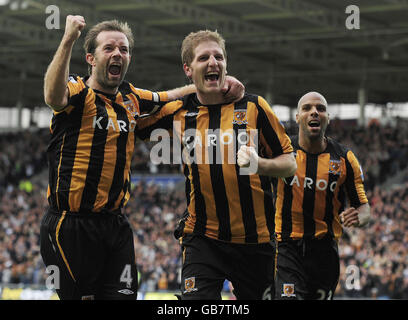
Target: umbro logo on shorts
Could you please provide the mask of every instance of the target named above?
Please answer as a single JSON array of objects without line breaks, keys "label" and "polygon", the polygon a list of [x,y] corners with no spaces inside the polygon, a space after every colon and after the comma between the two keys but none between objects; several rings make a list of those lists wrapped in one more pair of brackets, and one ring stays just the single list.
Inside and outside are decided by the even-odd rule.
[{"label": "umbro logo on shorts", "polygon": [[134,292],[128,289],[121,289],[123,290],[119,290],[118,292],[126,295],[130,295],[134,294]]}]

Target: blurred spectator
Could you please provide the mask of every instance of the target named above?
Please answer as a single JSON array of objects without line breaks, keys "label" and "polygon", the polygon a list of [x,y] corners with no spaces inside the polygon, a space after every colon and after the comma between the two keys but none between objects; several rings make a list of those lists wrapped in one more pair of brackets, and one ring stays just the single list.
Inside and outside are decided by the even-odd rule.
[{"label": "blurred spectator", "polygon": [[166,291],[168,288],[168,281],[166,272],[162,272],[158,280],[157,287],[159,291]]},{"label": "blurred spectator", "polygon": [[38,129],[34,130],[28,130],[15,133],[0,134],[0,197],[8,187],[14,186],[18,186],[21,180],[30,178],[36,174],[47,168],[46,153],[46,149],[49,139],[49,129]]}]

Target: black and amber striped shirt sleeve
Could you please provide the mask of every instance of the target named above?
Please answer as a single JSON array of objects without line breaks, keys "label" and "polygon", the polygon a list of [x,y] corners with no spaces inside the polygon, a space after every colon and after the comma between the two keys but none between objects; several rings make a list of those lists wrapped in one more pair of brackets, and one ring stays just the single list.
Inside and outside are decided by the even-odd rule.
[{"label": "black and amber striped shirt sleeve", "polygon": [[[126,92],[130,100],[134,96],[136,96],[135,104],[138,106],[139,117],[149,116],[157,112],[164,104],[168,102],[168,97],[167,92],[154,92],[147,90],[134,87],[132,84],[126,82],[122,84],[123,89],[121,88],[122,94]],[[125,90],[126,83],[130,90]]]},{"label": "black and amber striped shirt sleeve", "polygon": [[184,234],[197,234],[228,242],[239,243],[264,243],[273,239],[274,225],[274,211],[271,184],[268,177],[256,175],[242,175],[236,161],[236,154],[241,144],[256,143],[251,137],[250,131],[257,133],[258,138],[257,142],[268,157],[275,157],[293,150],[290,140],[278,119],[264,99],[255,95],[246,94],[242,100],[236,103],[213,105],[202,105],[194,93],[178,101],[166,104],[159,113],[138,122],[138,134],[146,140],[154,129],[163,128],[173,131],[173,141],[175,134],[181,142],[186,195],[189,214],[185,222]]},{"label": "black and amber striped shirt sleeve", "polygon": [[306,239],[321,238],[327,235],[335,239],[339,239],[342,233],[342,229],[339,219],[339,215],[345,208],[347,204],[356,208],[368,202],[364,188],[362,171],[359,163],[353,152],[349,149],[329,138],[326,150],[319,154],[309,154],[298,146],[298,136],[292,140],[296,153],[297,171],[293,177],[276,180],[277,186],[276,211],[275,221],[276,225],[276,233],[278,241],[292,239]]},{"label": "black and amber striped shirt sleeve", "polygon": [[50,127],[51,138],[47,151],[49,167],[49,183],[47,195],[50,207],[57,211],[84,212],[98,212],[104,210],[114,210],[122,207],[129,200],[130,180],[130,165],[134,147],[134,134],[137,119],[140,114],[154,112],[156,105],[163,105],[167,97],[167,93],[155,93],[135,88],[126,82],[122,83],[117,94],[113,95],[103,93],[88,87],[85,80],[77,76],[70,76],[68,83],[69,95],[68,105],[64,109],[53,114]]},{"label": "black and amber striped shirt sleeve", "polygon": [[152,134],[155,130],[160,129],[168,130],[169,136],[173,137],[173,125],[176,129],[178,124],[174,125],[175,116],[180,110],[183,106],[183,100],[176,100],[167,103],[163,106],[156,110],[155,113],[148,116],[139,118],[137,123],[137,127],[136,134],[141,140],[150,140]]},{"label": "black and amber striped shirt sleeve", "polygon": [[258,111],[257,128],[259,129],[260,155],[264,157],[269,158],[275,157],[285,153],[289,153],[293,152],[293,147],[290,139],[287,135],[284,126],[275,114],[272,109],[263,97],[259,96],[254,96],[258,101]]}]

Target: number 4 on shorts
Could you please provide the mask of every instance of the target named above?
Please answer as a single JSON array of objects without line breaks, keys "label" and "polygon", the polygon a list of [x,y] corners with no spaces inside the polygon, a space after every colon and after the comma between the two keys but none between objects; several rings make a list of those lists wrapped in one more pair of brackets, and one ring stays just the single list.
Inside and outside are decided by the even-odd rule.
[{"label": "number 4 on shorts", "polygon": [[120,278],[120,282],[125,283],[127,288],[131,288],[131,285],[133,280],[131,276],[131,266],[130,264],[126,264],[121,274]]}]

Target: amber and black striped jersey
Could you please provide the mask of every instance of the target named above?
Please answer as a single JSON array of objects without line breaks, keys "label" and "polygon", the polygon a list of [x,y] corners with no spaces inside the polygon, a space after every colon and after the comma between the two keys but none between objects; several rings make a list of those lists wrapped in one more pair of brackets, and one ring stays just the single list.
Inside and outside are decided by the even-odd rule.
[{"label": "amber and black striped jersey", "polygon": [[126,204],[129,198],[130,180],[130,164],[134,148],[136,120],[140,115],[154,112],[162,106],[167,100],[167,92],[157,93],[135,88],[132,84],[125,82],[121,83],[117,95],[109,95],[90,88],[85,84],[88,77],[70,76],[68,83],[69,95],[68,105],[64,109],[53,114],[50,127],[51,138],[47,151],[49,166],[49,182],[47,195],[50,207],[58,211],[85,212],[98,212],[103,209],[114,210],[119,208]]},{"label": "amber and black striped jersey", "polygon": [[263,243],[272,240],[274,230],[272,185],[269,177],[254,174],[250,175],[241,174],[240,168],[236,163],[236,154],[242,144],[257,146],[260,156],[271,158],[293,151],[291,143],[282,125],[267,102],[262,97],[246,94],[243,99],[233,104],[201,105],[194,93],[181,99],[168,103],[156,114],[138,121],[137,133],[141,139],[148,139],[155,129],[162,128],[169,130],[173,139],[173,148],[177,148],[175,140],[181,141],[179,145],[181,150],[184,170],[188,213],[184,229],[185,234],[193,233],[228,242],[241,243]]},{"label": "amber and black striped jersey", "polygon": [[306,153],[299,145],[297,136],[292,138],[292,142],[295,153],[297,165],[297,170],[294,176],[283,179],[274,179],[276,190],[276,213],[275,217],[276,229],[276,234],[278,241],[292,239],[302,239],[321,238],[327,234],[337,240],[342,235],[342,229],[339,219],[339,214],[345,209],[346,203],[356,208],[368,202],[363,185],[363,173],[358,161],[353,152],[349,149],[330,138],[327,138],[327,147],[325,151],[319,154]]}]

